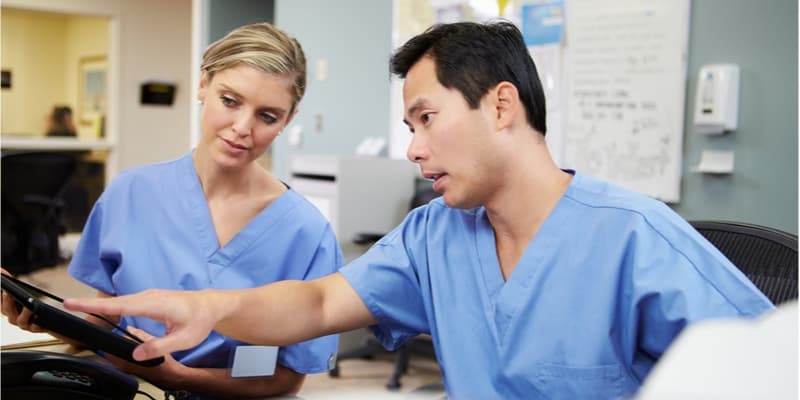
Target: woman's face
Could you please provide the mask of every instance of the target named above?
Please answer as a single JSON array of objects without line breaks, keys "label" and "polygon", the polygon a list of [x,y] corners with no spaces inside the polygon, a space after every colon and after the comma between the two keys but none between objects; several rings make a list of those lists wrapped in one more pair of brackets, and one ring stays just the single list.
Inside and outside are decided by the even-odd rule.
[{"label": "woman's face", "polygon": [[229,169],[242,168],[260,157],[269,147],[275,138],[293,117],[293,78],[289,76],[270,74],[246,65],[238,65],[215,73],[211,79],[204,75],[201,80],[198,97],[204,105],[201,114],[201,126],[202,134],[197,151],[203,151],[222,168]]}]

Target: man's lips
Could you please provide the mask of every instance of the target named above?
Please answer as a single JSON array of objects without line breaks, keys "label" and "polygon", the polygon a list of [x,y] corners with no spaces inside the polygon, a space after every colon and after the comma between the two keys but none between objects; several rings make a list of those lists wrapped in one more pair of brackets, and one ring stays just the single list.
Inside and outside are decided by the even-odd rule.
[{"label": "man's lips", "polygon": [[434,191],[440,192],[443,180],[447,175],[446,173],[442,173],[424,172],[422,177],[433,181],[433,187]]},{"label": "man's lips", "polygon": [[427,172],[423,172],[423,177],[426,179],[430,180],[435,181],[439,178],[445,175],[444,173],[437,173]]}]

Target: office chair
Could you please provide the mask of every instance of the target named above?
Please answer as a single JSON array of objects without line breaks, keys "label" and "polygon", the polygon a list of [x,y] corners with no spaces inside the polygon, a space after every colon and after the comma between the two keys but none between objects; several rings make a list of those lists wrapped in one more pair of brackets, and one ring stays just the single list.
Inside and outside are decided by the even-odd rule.
[{"label": "office chair", "polygon": [[745,223],[726,221],[690,221],[691,225],[717,248],[735,265],[776,305],[798,298],[798,269],[797,236],[771,228]]},{"label": "office chair", "polygon": [[[401,388],[401,376],[407,372],[410,357],[414,354],[419,354],[432,357],[436,357],[430,335],[420,335],[407,341],[394,351],[395,355],[395,364],[393,372],[386,384],[387,389],[394,390]],[[389,353],[374,337],[370,336],[364,342],[361,346],[338,354],[336,362],[334,366],[329,372],[329,376],[337,378],[340,374],[338,363],[342,360],[357,358],[370,358],[379,354]],[[430,188],[416,190],[410,202],[410,210],[427,203],[440,195]],[[373,239],[377,240],[381,237],[376,235]],[[356,240],[361,240],[361,235]]]},{"label": "office chair", "polygon": [[24,274],[43,267],[54,266],[61,261],[58,238],[64,231],[62,216],[64,205],[61,195],[77,167],[77,159],[67,154],[52,152],[15,152],[3,154],[1,159],[2,165],[0,169],[2,182],[2,267],[15,274]]}]

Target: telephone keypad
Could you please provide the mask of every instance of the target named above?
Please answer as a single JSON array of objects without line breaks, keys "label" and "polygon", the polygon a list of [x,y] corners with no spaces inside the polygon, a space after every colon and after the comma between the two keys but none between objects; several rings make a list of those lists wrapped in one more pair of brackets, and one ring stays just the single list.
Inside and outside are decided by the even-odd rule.
[{"label": "telephone keypad", "polygon": [[32,380],[42,384],[61,385],[73,385],[77,388],[88,388],[94,386],[94,380],[87,376],[79,373],[67,371],[49,370],[51,371],[41,371],[34,373]]}]

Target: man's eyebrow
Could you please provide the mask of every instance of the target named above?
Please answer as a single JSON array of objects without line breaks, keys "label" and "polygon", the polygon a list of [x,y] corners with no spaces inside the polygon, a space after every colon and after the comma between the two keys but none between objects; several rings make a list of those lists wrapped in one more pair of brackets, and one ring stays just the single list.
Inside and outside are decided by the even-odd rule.
[{"label": "man's eyebrow", "polygon": [[408,107],[407,112],[407,116],[411,117],[416,114],[419,110],[421,108],[427,105],[427,100],[423,98],[420,98],[415,101]]}]

